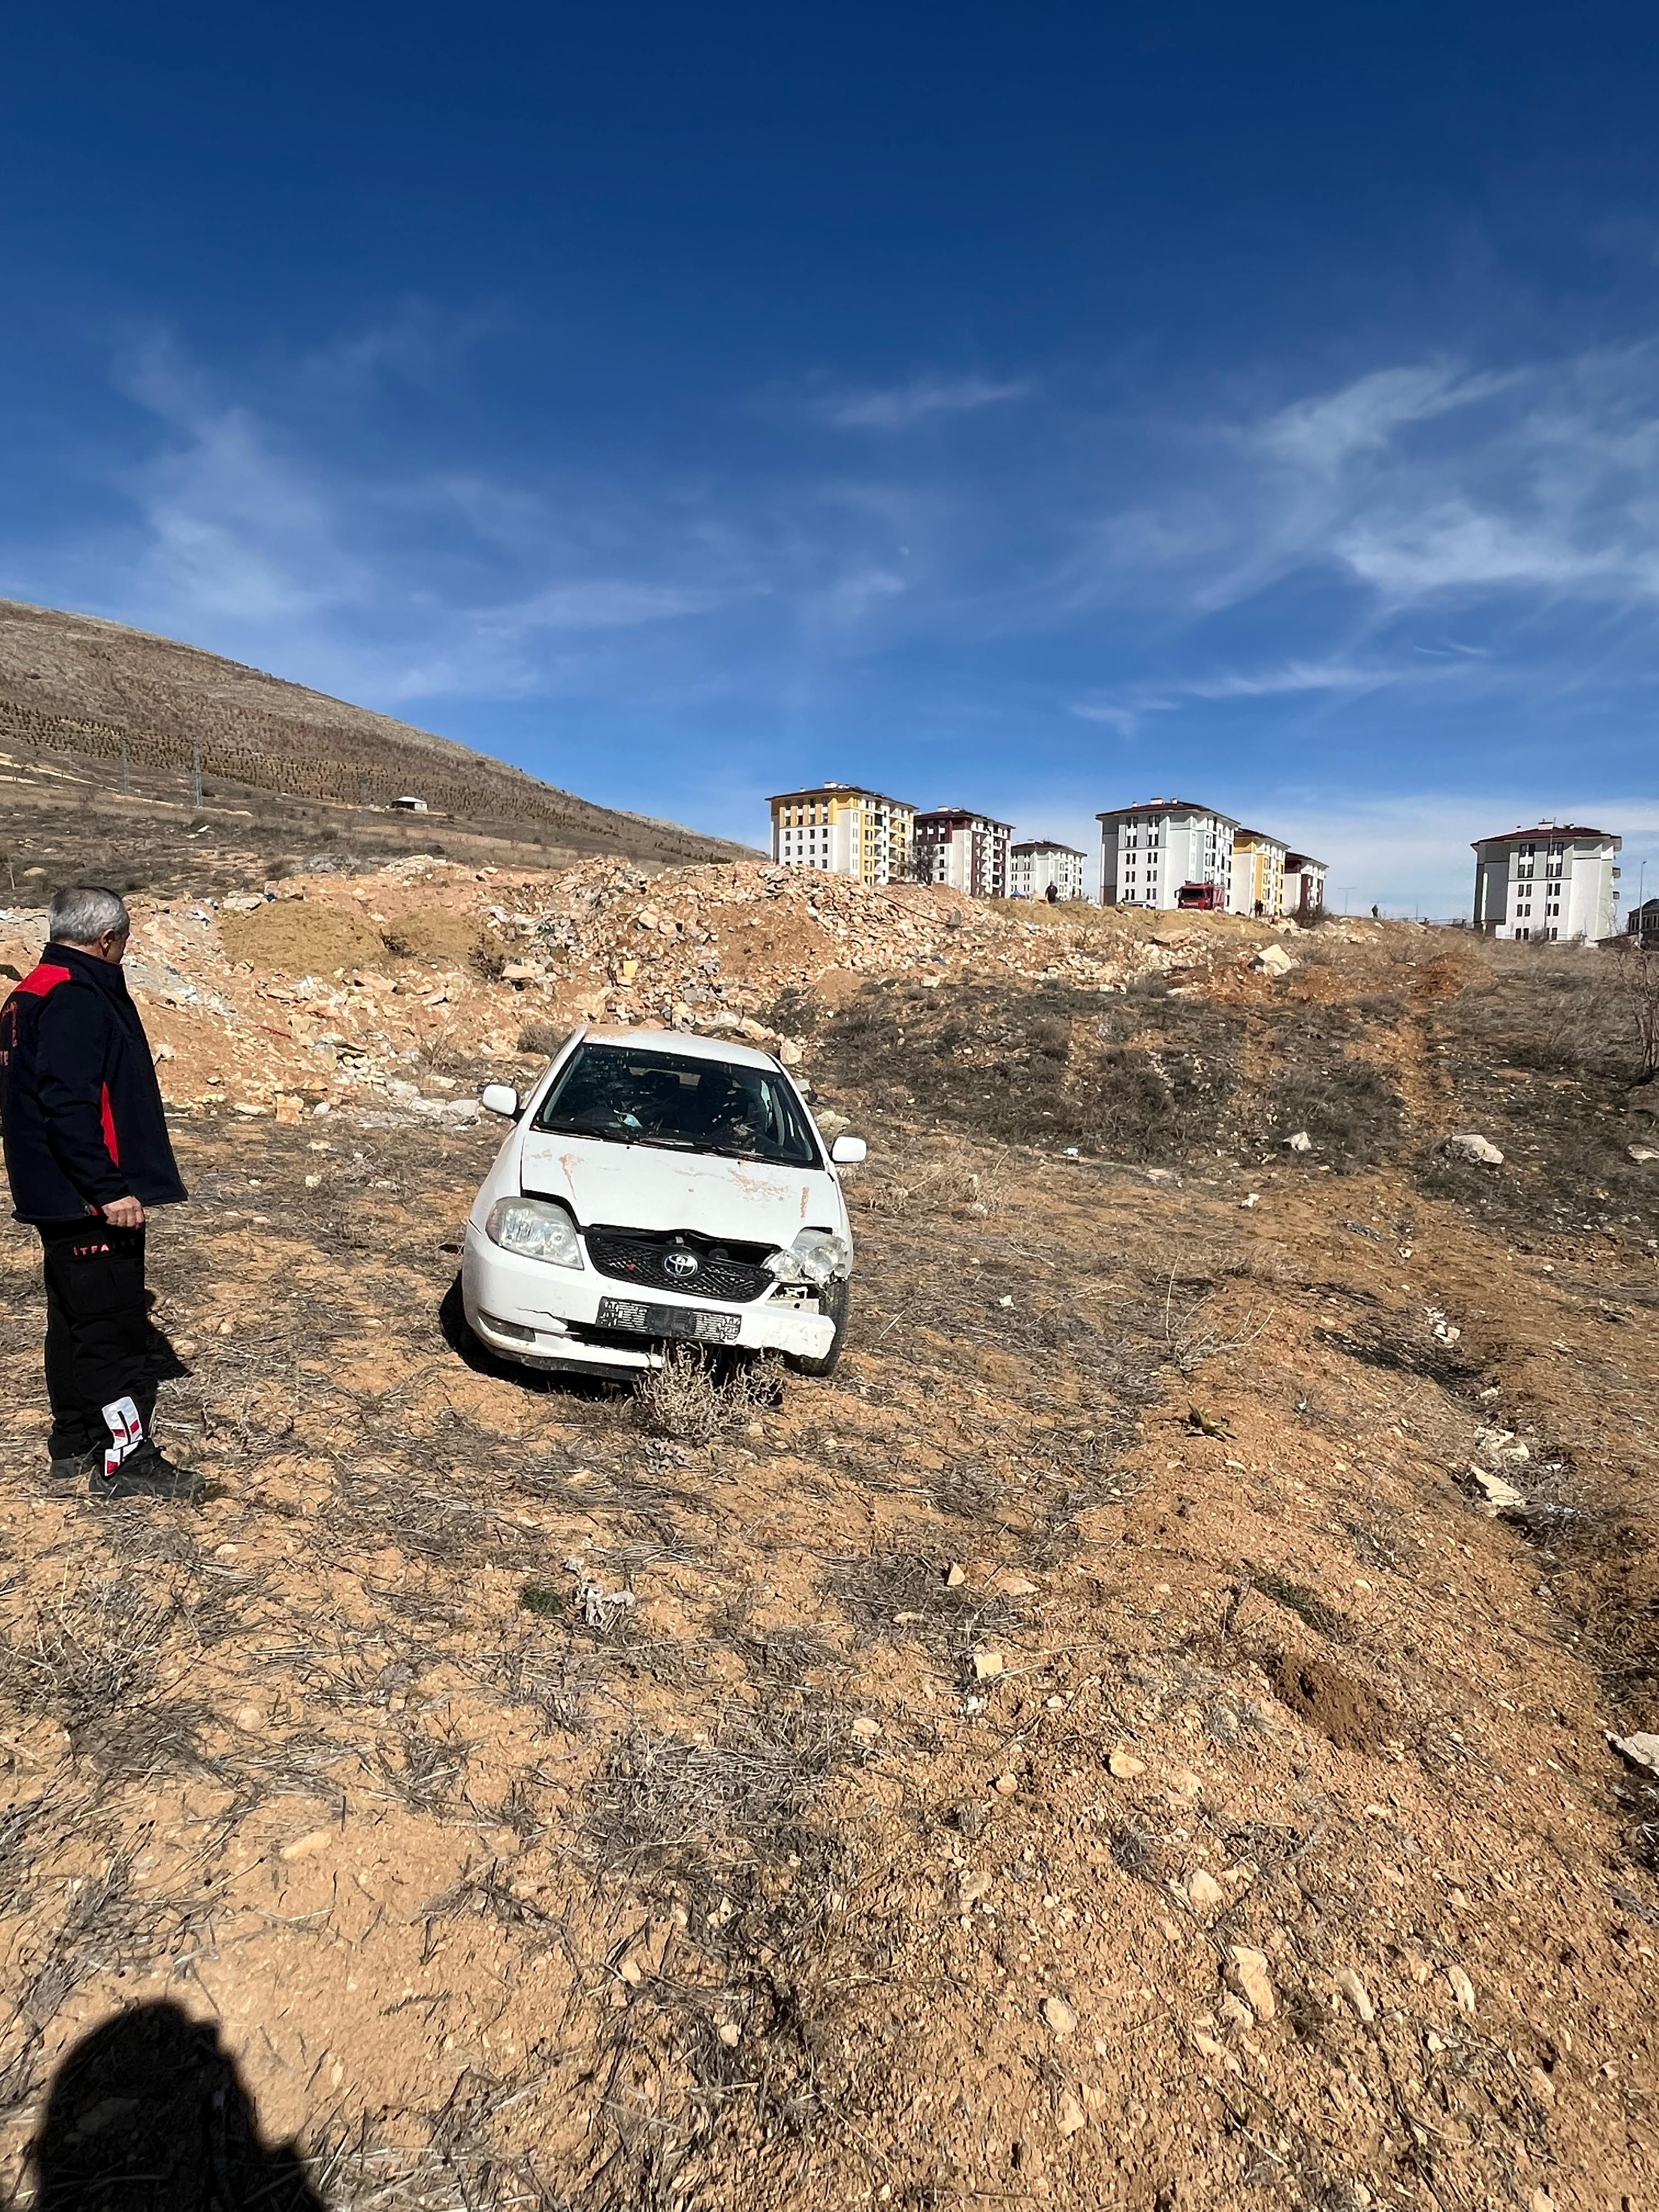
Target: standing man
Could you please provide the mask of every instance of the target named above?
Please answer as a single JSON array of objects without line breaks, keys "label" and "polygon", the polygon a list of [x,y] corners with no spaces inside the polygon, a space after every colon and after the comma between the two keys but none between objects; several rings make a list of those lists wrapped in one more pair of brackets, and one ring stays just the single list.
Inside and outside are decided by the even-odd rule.
[{"label": "standing man", "polygon": [[44,1245],[47,1316],[44,1367],[52,1413],[51,1474],[67,1480],[86,1477],[93,1494],[107,1498],[151,1496],[198,1503],[206,1491],[201,1477],[163,1458],[150,1433],[156,1387],[148,1373],[144,1255],[146,1209],[185,1200],[147,1037],[121,969],[131,925],[122,899],[106,889],[77,886],[53,896],[43,958],[0,1007],[0,1123],[16,1218],[37,1226]]}]

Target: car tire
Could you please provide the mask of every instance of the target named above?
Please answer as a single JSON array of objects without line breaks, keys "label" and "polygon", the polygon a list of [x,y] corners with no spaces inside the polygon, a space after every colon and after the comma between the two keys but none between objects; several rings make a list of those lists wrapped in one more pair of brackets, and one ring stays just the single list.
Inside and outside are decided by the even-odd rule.
[{"label": "car tire", "polygon": [[817,1358],[802,1355],[787,1355],[787,1364],[792,1372],[806,1377],[826,1378],[835,1374],[842,1353],[848,1328],[850,1306],[850,1281],[843,1279],[829,1285],[820,1296],[821,1309],[835,1321],[835,1334],[827,1353]]}]

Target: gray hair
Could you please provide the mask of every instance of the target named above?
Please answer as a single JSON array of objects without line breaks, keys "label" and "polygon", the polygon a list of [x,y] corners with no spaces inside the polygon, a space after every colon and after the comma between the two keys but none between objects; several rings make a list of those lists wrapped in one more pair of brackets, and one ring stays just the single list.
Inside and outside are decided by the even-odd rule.
[{"label": "gray hair", "polygon": [[51,940],[77,946],[93,945],[106,933],[124,933],[130,929],[130,918],[123,900],[110,889],[94,886],[73,886],[55,892],[48,909],[48,935]]}]

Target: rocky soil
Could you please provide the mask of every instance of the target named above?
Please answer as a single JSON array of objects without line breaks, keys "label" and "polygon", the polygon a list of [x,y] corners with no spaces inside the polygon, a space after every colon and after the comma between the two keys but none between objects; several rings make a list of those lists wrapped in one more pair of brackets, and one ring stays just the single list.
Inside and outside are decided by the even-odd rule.
[{"label": "rocky soil", "polygon": [[[1659,1779],[1614,1745],[1659,1729],[1659,1166],[1595,955],[1539,958],[1402,927],[1277,935],[1243,925],[1006,913],[745,868],[507,877],[423,863],[142,907],[134,961],[194,1196],[155,1237],[166,1440],[213,1478],[203,1510],[100,1509],[44,1477],[37,1253],[21,1231],[0,1244],[9,1323],[0,1395],[0,2150],[18,2188],[65,2054],[125,2008],[167,2001],[212,2026],[290,2173],[329,2206],[632,2208],[1376,2206],[1635,2212],[1659,2191]],[[459,1226],[495,1140],[469,1102],[574,1019],[603,1015],[775,1036],[872,1151],[848,1181],[860,1254],[851,1350],[834,1381],[645,1403],[498,1370],[464,1342],[453,1290]],[[117,2091],[81,2115],[77,2172],[130,2174],[138,2124]],[[152,2180],[107,2202],[183,2203],[181,2148],[145,2142]],[[29,957],[35,917],[17,909],[4,959]],[[1473,1132],[1500,1164],[1447,1151]]]}]

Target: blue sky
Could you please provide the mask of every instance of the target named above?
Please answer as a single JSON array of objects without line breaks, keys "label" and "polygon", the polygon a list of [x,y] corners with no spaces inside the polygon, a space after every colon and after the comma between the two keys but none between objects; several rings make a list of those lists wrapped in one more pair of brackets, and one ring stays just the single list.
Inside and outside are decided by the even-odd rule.
[{"label": "blue sky", "polygon": [[1453,913],[1467,903],[1470,838],[1543,815],[1592,820],[1625,834],[1627,886],[1659,866],[1659,27],[1650,8],[923,6],[617,8],[291,4],[138,9],[61,3],[9,22],[0,84],[0,594],[88,610],[178,635],[492,750],[593,797],[761,841],[766,792],[833,775],[923,803],[969,803],[1090,847],[1096,809],[1179,790],[1327,854],[1352,902]]}]

